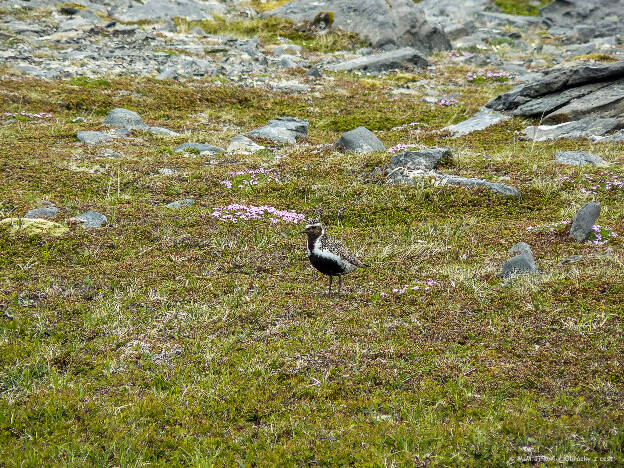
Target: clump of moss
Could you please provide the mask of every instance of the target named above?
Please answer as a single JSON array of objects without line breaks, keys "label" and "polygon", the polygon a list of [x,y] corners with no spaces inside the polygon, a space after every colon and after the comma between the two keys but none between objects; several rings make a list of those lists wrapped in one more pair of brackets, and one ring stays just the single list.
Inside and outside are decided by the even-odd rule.
[{"label": "clump of moss", "polygon": [[70,84],[77,86],[86,88],[90,89],[97,88],[108,88],[111,86],[111,82],[105,79],[99,79],[91,78],[84,76],[78,76],[70,80]]},{"label": "clump of moss", "polygon": [[8,229],[11,234],[22,232],[28,235],[42,235],[59,236],[69,231],[69,228],[54,222],[43,219],[13,218],[8,218],[0,221],[0,226]]},{"label": "clump of moss", "polygon": [[608,54],[600,53],[590,53],[592,54],[587,54],[574,57],[573,60],[591,61],[602,62],[617,62],[618,59]]},{"label": "clump of moss", "polygon": [[514,15],[531,16],[537,16],[539,13],[539,8],[550,3],[553,0],[540,0],[539,7],[535,5],[529,0],[494,0],[494,3],[500,8],[503,13]]}]

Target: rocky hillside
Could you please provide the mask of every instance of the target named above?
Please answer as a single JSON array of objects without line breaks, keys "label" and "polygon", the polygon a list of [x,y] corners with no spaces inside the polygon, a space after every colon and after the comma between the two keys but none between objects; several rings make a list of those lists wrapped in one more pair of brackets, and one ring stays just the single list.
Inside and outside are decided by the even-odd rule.
[{"label": "rocky hillside", "polygon": [[[589,1],[307,0],[281,1],[121,0],[0,0],[0,466],[278,466],[450,466],[489,466],[566,463],[613,467],[623,463],[624,398],[622,394],[624,231],[624,1]],[[327,278],[311,267],[302,230],[313,217],[369,266],[344,276],[341,295],[327,296]]]}]

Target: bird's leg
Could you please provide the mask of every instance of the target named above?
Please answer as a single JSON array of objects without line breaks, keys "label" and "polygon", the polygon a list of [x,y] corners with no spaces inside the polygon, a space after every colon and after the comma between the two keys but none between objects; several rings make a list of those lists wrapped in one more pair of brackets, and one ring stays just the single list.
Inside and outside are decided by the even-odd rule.
[{"label": "bird's leg", "polygon": [[333,276],[329,275],[329,289],[328,296],[331,296],[331,291],[333,279]]},{"label": "bird's leg", "polygon": [[342,283],[342,276],[337,277],[339,278],[338,295],[339,298],[340,294]]}]

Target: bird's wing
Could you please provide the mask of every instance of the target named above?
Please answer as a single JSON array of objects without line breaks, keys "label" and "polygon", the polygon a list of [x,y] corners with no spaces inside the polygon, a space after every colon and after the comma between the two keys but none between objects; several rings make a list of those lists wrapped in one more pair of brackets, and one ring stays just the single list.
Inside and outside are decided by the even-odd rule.
[{"label": "bird's wing", "polygon": [[327,248],[339,256],[343,258],[352,264],[358,267],[363,268],[369,267],[365,264],[361,260],[347,249],[341,242],[336,239],[327,236]]}]

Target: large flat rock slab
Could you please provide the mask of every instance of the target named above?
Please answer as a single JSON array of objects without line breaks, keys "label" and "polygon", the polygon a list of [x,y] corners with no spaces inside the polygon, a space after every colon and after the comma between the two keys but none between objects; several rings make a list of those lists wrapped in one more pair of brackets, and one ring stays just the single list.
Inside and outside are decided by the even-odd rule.
[{"label": "large flat rock slab", "polygon": [[523,130],[524,135],[530,139],[536,141],[544,141],[553,139],[566,138],[574,139],[583,137],[588,138],[605,135],[610,132],[620,128],[624,127],[624,122],[616,118],[608,118],[602,119],[589,117],[581,120],[549,126],[549,125],[532,126],[528,127]]},{"label": "large flat rock slab", "polygon": [[445,127],[444,130],[447,130],[453,133],[454,139],[476,131],[482,130],[496,124],[511,118],[511,117],[500,112],[493,111],[483,107],[475,116],[460,123]]},{"label": "large flat rock slab", "polygon": [[353,70],[372,71],[383,71],[396,69],[400,69],[413,66],[418,67],[425,67],[430,64],[418,51],[410,47],[403,48],[383,53],[365,56],[336,64],[328,65],[326,69],[332,71],[349,71]]},{"label": "large flat rock slab", "polygon": [[620,81],[607,86],[572,101],[566,105],[551,113],[542,121],[545,123],[559,123],[577,120],[594,115],[602,117],[602,118],[624,116],[624,82]]},{"label": "large flat rock slab", "polygon": [[568,89],[599,82],[613,82],[624,78],[624,61],[620,61],[606,64],[594,65],[585,65],[577,67],[557,68],[546,71],[542,77],[530,81],[496,97],[486,104],[488,108],[500,111],[512,111],[534,99]]},{"label": "large flat rock slab", "polygon": [[609,85],[608,81],[607,82],[592,83],[569,89],[548,94],[538,98],[530,100],[524,104],[518,106],[512,113],[514,116],[523,117],[535,117],[540,118],[553,112],[569,103],[575,99],[580,98],[603,88]]}]

